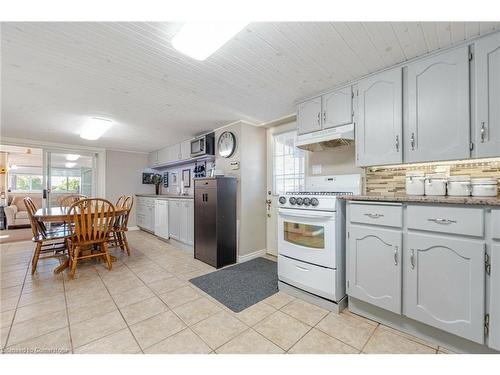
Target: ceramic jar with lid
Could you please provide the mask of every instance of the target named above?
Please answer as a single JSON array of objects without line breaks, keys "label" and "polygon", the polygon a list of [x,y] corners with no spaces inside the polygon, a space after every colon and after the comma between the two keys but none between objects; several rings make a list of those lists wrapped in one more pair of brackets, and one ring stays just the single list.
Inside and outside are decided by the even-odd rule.
[{"label": "ceramic jar with lid", "polygon": [[475,178],[471,180],[472,196],[477,197],[497,197],[497,183],[498,181],[494,178]]},{"label": "ceramic jar with lid", "polygon": [[425,180],[425,195],[434,196],[446,196],[446,185],[447,181],[446,176],[442,173],[435,173],[426,175]]},{"label": "ceramic jar with lid", "polygon": [[460,175],[462,176],[452,176],[448,177],[447,187],[447,191],[449,196],[471,196],[471,180],[469,176]]},{"label": "ceramic jar with lid", "polygon": [[416,196],[423,196],[425,192],[425,173],[422,171],[409,171],[406,175],[406,194]]}]

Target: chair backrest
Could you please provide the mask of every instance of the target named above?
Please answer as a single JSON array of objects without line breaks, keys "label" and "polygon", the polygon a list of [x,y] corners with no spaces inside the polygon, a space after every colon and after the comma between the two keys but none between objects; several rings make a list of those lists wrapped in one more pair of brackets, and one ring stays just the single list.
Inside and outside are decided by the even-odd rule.
[{"label": "chair backrest", "polygon": [[89,243],[103,242],[107,240],[110,231],[113,227],[115,223],[115,208],[112,203],[107,200],[99,198],[92,198],[90,199],[82,199],[72,204],[68,211],[67,217],[67,221],[75,223],[71,228],[71,237],[74,242],[91,244]]},{"label": "chair backrest", "polygon": [[80,200],[84,199],[88,199],[88,197],[84,195],[78,194],[72,194],[70,195],[66,195],[60,198],[59,201],[59,205],[61,208],[65,208],[70,207],[74,203]]},{"label": "chair backrest", "polygon": [[122,206],[123,205],[126,198],[126,196],[125,195],[121,195],[118,199],[116,204],[115,207],[118,208]]},{"label": "chair backrest", "polygon": [[124,197],[122,205],[119,208],[117,205],[117,208],[127,211],[125,213],[118,216],[118,214],[116,219],[115,228],[119,229],[124,230],[127,228],[129,217],[133,204],[134,200],[132,196],[122,196]]},{"label": "chair backrest", "polygon": [[34,238],[38,238],[42,237],[46,235],[46,229],[45,225],[34,217],[37,210],[37,208],[31,197],[26,197],[23,199],[30,222],[33,235]]}]

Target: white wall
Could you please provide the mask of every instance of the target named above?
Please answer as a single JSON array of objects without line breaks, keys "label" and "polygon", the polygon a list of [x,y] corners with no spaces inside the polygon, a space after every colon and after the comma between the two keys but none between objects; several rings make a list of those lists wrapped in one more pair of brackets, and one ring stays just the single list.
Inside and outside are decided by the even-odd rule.
[{"label": "white wall", "polygon": [[146,169],[148,164],[147,159],[148,154],[106,150],[106,175],[105,184],[106,198],[115,204],[120,195],[132,195],[134,198],[134,206],[130,216],[128,226],[132,227],[136,225],[135,208],[135,194],[139,193],[154,194],[154,185],[142,185],[142,172]]},{"label": "white wall", "polygon": [[355,166],[355,147],[353,143],[352,145],[341,146],[328,150],[317,152],[307,152],[306,176],[312,176],[312,165],[321,165],[322,170],[320,175],[352,174],[358,173],[359,174],[363,174],[363,169]]}]

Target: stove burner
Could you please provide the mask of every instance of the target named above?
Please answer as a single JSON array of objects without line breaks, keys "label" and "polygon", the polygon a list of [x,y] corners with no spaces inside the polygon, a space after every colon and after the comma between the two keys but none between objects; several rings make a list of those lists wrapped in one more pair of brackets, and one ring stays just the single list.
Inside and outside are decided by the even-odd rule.
[{"label": "stove burner", "polygon": [[286,192],[285,195],[316,195],[333,196],[352,195],[354,194],[351,192],[321,192],[315,191],[307,192],[303,191],[305,192]]}]

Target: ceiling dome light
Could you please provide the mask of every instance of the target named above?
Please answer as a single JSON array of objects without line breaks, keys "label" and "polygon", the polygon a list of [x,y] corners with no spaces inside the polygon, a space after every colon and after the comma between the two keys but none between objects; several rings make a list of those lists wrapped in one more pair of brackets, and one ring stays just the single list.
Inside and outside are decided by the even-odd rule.
[{"label": "ceiling dome light", "polygon": [[79,159],[80,157],[80,155],[74,154],[67,154],[66,156],[66,160],[69,161],[75,161]]},{"label": "ceiling dome light", "polygon": [[100,118],[90,118],[85,124],[80,134],[80,137],[87,140],[96,140],[102,136],[106,131],[110,129],[113,124],[111,120]]},{"label": "ceiling dome light", "polygon": [[73,162],[66,162],[65,165],[66,168],[71,168],[75,167],[77,163]]},{"label": "ceiling dome light", "polygon": [[173,47],[180,52],[189,56],[197,60],[203,61],[215,52],[248,24],[248,22],[222,22],[191,22],[185,23],[177,34],[173,37],[172,42]]}]

